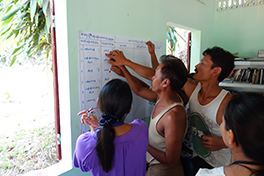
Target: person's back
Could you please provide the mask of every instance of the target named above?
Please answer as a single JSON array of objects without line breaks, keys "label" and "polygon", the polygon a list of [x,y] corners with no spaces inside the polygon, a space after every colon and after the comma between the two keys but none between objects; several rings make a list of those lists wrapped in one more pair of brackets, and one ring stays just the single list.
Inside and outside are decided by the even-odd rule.
[{"label": "person's back", "polygon": [[91,133],[87,133],[83,134],[78,138],[77,142],[77,146],[73,162],[75,167],[79,167],[84,172],[90,171],[93,176],[101,176],[105,175],[110,176],[115,176],[119,175],[130,176],[138,175],[144,176],[146,172],[146,152],[148,144],[148,129],[146,123],[139,119],[129,123],[132,125],[131,130],[127,133],[123,135],[115,137],[114,142],[115,149],[114,153],[112,169],[107,173],[104,172],[101,167],[98,167],[99,161],[95,147],[97,139],[97,135],[98,129]]},{"label": "person's back", "polygon": [[99,108],[102,113],[102,118],[100,121],[92,114],[93,110],[89,109],[90,113],[90,118],[87,111],[82,111],[77,115],[82,115],[81,122],[85,123],[90,126],[91,131],[80,135],[76,143],[76,147],[73,158],[73,162],[74,166],[79,168],[84,172],[90,171],[94,175],[123,175],[127,176],[140,175],[144,176],[146,169],[146,152],[148,145],[148,128],[145,122],[141,120],[135,120],[129,124],[124,123],[125,118],[131,109],[132,97],[132,93],[127,83],[118,79],[115,79],[108,82],[100,91],[98,101]]}]

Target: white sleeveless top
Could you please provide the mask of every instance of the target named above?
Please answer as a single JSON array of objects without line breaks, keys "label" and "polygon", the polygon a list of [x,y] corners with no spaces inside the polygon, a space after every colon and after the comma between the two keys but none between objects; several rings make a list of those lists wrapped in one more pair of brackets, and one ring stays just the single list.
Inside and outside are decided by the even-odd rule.
[{"label": "white sleeveless top", "polygon": [[217,167],[219,168],[207,169],[199,169],[199,170],[195,176],[226,176],[224,172],[224,167]]},{"label": "white sleeveless top", "polygon": [[199,82],[191,95],[189,101],[190,115],[191,127],[193,142],[193,147],[194,151],[193,156],[199,156],[205,160],[209,164],[214,167],[226,166],[232,163],[232,154],[230,149],[226,148],[216,151],[210,151],[205,148],[200,140],[201,135],[206,135],[213,134],[217,136],[222,136],[221,134],[220,127],[217,123],[216,119],[218,110],[221,103],[225,97],[229,92],[223,89],[216,98],[209,103],[205,105],[201,105],[198,100],[198,94],[201,88],[201,84]]},{"label": "white sleeveless top", "polygon": [[[166,150],[165,142],[165,138],[159,134],[156,128],[157,127],[157,123],[162,116],[168,111],[172,108],[178,105],[183,106],[184,108],[183,102],[180,96],[181,102],[175,102],[168,107],[160,113],[154,118],[152,118],[152,114],[150,118],[149,131],[149,145],[150,145],[155,148],[161,151],[165,152]],[[147,162],[152,164],[156,164],[160,163],[159,161],[155,159],[152,155],[147,152]],[[155,106],[157,105],[159,101],[158,100]],[[186,129],[185,132],[186,134]],[[187,126],[187,123],[186,124]],[[184,135],[185,137],[185,134]]]}]

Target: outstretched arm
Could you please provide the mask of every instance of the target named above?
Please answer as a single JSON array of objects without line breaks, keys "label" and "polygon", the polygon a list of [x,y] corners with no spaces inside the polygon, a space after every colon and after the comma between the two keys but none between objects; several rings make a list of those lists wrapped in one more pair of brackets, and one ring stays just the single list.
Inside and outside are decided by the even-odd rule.
[{"label": "outstretched arm", "polygon": [[156,56],[155,51],[155,46],[151,41],[147,41],[149,42],[146,42],[147,47],[148,45],[148,50],[151,57],[152,68],[154,69],[154,70],[158,67],[159,63]]},{"label": "outstretched arm", "polygon": [[[124,77],[125,77],[125,76],[122,71],[118,66],[112,65],[111,67],[111,71],[113,71],[118,75]],[[144,82],[136,77],[132,75],[135,80],[136,78],[136,81],[140,83],[143,87],[148,88],[150,88],[149,85]]]},{"label": "outstretched arm", "polygon": [[126,66],[121,66],[118,68],[120,68],[124,75],[130,87],[134,93],[143,98],[152,102],[156,102],[157,96],[157,94],[150,89],[145,87],[138,82],[137,79],[135,79],[125,67]]},{"label": "outstretched arm", "polygon": [[133,62],[125,57],[122,51],[117,50],[113,50],[115,51],[112,51],[108,54],[104,54],[111,59],[107,62],[113,65],[120,66],[125,65],[129,67],[136,72],[136,73],[145,78],[151,80],[155,73],[155,70],[149,67],[144,66]]}]

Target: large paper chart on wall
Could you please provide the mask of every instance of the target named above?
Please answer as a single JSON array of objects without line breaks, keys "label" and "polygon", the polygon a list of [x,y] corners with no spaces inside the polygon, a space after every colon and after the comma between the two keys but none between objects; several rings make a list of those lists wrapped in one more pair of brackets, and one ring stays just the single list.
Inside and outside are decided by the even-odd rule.
[{"label": "large paper chart on wall", "polygon": [[[89,108],[93,108],[96,116],[100,119],[101,112],[99,110],[97,104],[97,99],[99,92],[104,85],[110,80],[116,78],[120,79],[125,80],[125,78],[121,77],[110,71],[111,65],[107,63],[108,59],[105,55],[105,53],[108,53],[113,50],[118,49],[123,51],[125,56],[131,60],[137,63],[147,66],[151,66],[151,61],[147,46],[146,44],[147,40],[144,40],[112,35],[91,32],[83,31],[79,31],[78,45],[79,53],[79,100],[80,110],[88,110]],[[149,117],[153,109],[154,104],[139,97],[133,93],[133,97],[132,110],[129,115],[124,122],[130,122],[138,118],[142,118]],[[159,42],[152,41],[155,45],[156,54],[158,58],[161,56],[163,43]],[[80,124],[80,132],[83,133],[90,130],[88,125],[84,124]],[[136,73],[129,69],[132,74],[145,82],[149,85],[152,83],[148,80],[144,79],[136,74]]]}]

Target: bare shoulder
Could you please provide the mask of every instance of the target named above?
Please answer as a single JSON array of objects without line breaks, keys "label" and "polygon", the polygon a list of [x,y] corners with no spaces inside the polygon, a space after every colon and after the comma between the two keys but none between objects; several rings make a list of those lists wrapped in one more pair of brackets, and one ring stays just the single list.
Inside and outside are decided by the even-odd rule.
[{"label": "bare shoulder", "polygon": [[229,102],[232,97],[232,95],[229,91],[224,98],[221,104],[222,105],[226,106],[228,102]]},{"label": "bare shoulder", "polygon": [[171,124],[179,123],[184,122],[185,122],[187,117],[186,116],[186,112],[184,107],[179,105],[178,105],[174,107],[165,114],[164,115],[165,119],[166,117],[166,123]]},{"label": "bare shoulder", "polygon": [[188,98],[190,98],[191,95],[198,83],[199,82],[192,79],[188,78],[186,83],[184,85],[182,89],[183,89]]},{"label": "bare shoulder", "polygon": [[177,140],[182,142],[184,132],[186,129],[187,118],[186,113],[184,107],[178,105],[178,106],[173,107],[171,110],[166,113],[162,119],[163,119],[164,133],[165,136],[169,136],[176,141],[178,141]]},{"label": "bare shoulder", "polygon": [[222,120],[222,116],[224,113],[226,107],[232,96],[233,95],[229,92],[228,92],[222,101],[218,110],[217,114],[217,118],[216,120],[219,125],[221,124]]},{"label": "bare shoulder", "polygon": [[230,100],[232,96],[232,95],[229,91],[224,98],[221,103],[218,111],[222,112],[221,115],[222,115],[224,111],[226,106]]}]

